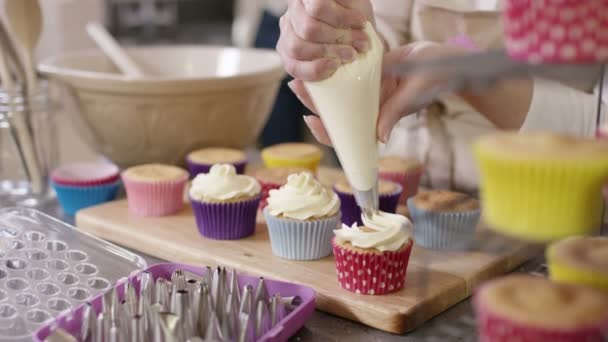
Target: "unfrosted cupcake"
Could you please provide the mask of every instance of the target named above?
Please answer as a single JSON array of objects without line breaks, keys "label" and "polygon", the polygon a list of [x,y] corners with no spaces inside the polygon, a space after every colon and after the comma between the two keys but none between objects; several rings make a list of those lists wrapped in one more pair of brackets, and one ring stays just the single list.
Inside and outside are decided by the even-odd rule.
[{"label": "unfrosted cupcake", "polygon": [[508,133],[497,133],[479,139],[474,147],[480,173],[481,196],[484,218],[490,227],[503,233],[524,239],[538,241],[548,241],[574,235],[584,235],[593,232],[600,226],[602,210],[601,188],[608,175],[608,141],[581,138],[545,133],[526,134]]},{"label": "unfrosted cupcake", "polygon": [[[360,225],[363,223],[361,219],[361,211],[356,201],[352,188],[345,178],[340,180],[335,184],[334,189],[340,199],[342,215],[342,223],[348,226],[355,224]],[[401,185],[390,181],[381,180],[378,182],[379,204],[379,210],[389,213],[395,213],[398,205],[399,199],[403,189]]]},{"label": "unfrosted cupcake", "polygon": [[268,226],[272,250],[275,255],[288,259],[301,260],[310,260],[322,258],[330,254],[332,250],[332,244],[333,230],[337,228],[340,222],[340,204],[337,195],[330,190],[324,187],[308,172],[289,175],[287,184],[278,189],[271,190],[268,199],[268,204],[264,211],[264,215]]},{"label": "unfrosted cupcake", "polygon": [[175,166],[159,164],[147,164],[133,167],[123,171],[121,176],[126,190],[129,209],[134,214],[140,216],[163,216],[172,214],[181,210],[183,206],[183,194],[188,178],[188,174],[185,170]]},{"label": "unfrosted cupcake", "polygon": [[416,243],[426,248],[460,250],[468,248],[474,239],[476,227],[480,218],[479,201],[466,194],[444,190],[433,190],[423,192],[408,200],[409,215],[414,223],[414,235]]},{"label": "unfrosted cupcake", "polygon": [[400,202],[405,203],[407,199],[417,194],[420,183],[420,181],[423,171],[423,167],[421,163],[414,159],[408,158],[406,159],[393,156],[388,156],[386,157],[380,158],[378,174],[379,178],[394,182],[402,185],[403,191],[400,197]]},{"label": "unfrosted cupcake", "polygon": [[335,231],[335,236],[333,240],[333,249],[336,261],[338,281],[342,288],[359,294],[374,295],[380,295],[394,292],[403,288],[405,281],[406,273],[413,242],[407,233],[412,224],[409,220],[401,215],[380,212],[371,218],[363,217],[363,226],[354,225],[350,227],[343,225],[341,229]]},{"label": "unfrosted cupcake", "polygon": [[546,253],[549,271],[551,278],[556,281],[592,286],[608,292],[608,237],[570,237],[550,245]]},{"label": "unfrosted cupcake", "polygon": [[596,342],[605,341],[605,334],[608,328],[608,296],[602,292],[582,286],[554,283],[547,279],[525,275],[512,275],[485,283],[477,290],[473,301],[477,317],[480,342],[509,342],[513,341],[526,342],[550,341],[569,342]]},{"label": "unfrosted cupcake", "polygon": [[196,176],[192,183],[189,193],[190,200],[194,213],[199,232],[206,237],[219,240],[231,240],[243,238],[252,235],[255,230],[257,209],[259,204],[261,191],[260,185],[253,177],[237,174],[234,166],[227,164],[216,164],[211,167],[209,173]]},{"label": "unfrosted cupcake", "polygon": [[194,151],[187,155],[186,159],[189,171],[192,178],[201,173],[208,173],[211,167],[215,164],[230,164],[234,166],[237,173],[242,174],[244,173],[247,162],[247,156],[242,150],[227,148],[214,147],[210,148],[205,148]]},{"label": "unfrosted cupcake", "polygon": [[280,167],[275,168],[263,168],[259,169],[254,172],[254,177],[257,179],[261,186],[261,195],[260,208],[263,209],[266,205],[266,200],[268,196],[269,191],[273,189],[278,189],[283,185],[287,183],[287,179],[289,175],[307,171],[309,170],[304,168]]},{"label": "unfrosted cupcake", "polygon": [[277,167],[295,167],[304,168],[314,172],[321,161],[323,155],[321,149],[315,145],[304,143],[284,143],[271,146],[263,149],[261,153],[265,166],[270,168]]}]

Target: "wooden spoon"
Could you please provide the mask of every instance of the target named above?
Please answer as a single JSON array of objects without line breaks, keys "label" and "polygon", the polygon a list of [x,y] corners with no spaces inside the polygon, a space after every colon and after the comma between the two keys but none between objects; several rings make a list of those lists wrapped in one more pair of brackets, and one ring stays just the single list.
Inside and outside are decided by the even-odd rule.
[{"label": "wooden spoon", "polygon": [[118,43],[109,33],[105,28],[105,27],[95,22],[87,23],[86,29],[89,35],[95,42],[102,51],[116,66],[125,76],[136,78],[140,78],[144,77],[144,74],[138,65],[126,53]]}]

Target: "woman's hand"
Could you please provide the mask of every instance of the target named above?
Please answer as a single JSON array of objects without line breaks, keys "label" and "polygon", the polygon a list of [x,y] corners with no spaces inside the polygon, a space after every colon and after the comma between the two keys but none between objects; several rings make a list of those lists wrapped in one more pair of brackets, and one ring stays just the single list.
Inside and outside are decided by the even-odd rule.
[{"label": "woman's hand", "polygon": [[312,81],[321,80],[328,77],[337,69],[340,64],[352,61],[356,56],[357,51],[366,51],[369,45],[367,36],[362,30],[366,21],[373,21],[373,10],[370,0],[289,0],[287,12],[280,18],[280,27],[281,33],[277,46],[277,50],[281,57],[287,72],[296,79],[304,81]]}]

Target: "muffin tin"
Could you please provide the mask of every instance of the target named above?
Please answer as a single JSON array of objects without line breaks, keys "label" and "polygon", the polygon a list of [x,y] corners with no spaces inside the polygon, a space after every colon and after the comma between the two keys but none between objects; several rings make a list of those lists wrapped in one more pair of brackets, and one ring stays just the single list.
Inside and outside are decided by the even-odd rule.
[{"label": "muffin tin", "polygon": [[32,333],[45,322],[110,288],[117,280],[135,270],[146,268],[146,263],[142,258],[121,248],[81,232],[70,226],[32,209],[18,208],[0,209],[0,341],[30,341]]}]

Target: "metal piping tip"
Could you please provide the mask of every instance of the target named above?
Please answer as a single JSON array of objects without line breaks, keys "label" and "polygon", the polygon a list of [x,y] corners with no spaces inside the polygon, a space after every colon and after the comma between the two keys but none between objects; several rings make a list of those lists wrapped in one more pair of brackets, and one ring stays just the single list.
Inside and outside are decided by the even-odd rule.
[{"label": "metal piping tip", "polygon": [[217,317],[212,312],[207,329],[206,327],[205,341],[222,341],[224,340],[221,334],[219,322]]},{"label": "metal piping tip", "polygon": [[95,323],[96,329],[94,339],[95,342],[103,342],[104,338],[106,330],[106,320],[103,312],[102,312],[100,313],[99,313],[96,319],[96,325]]},{"label": "metal piping tip", "polygon": [[172,287],[172,291],[176,291],[183,290],[186,288],[186,279],[185,275],[181,269],[178,269],[172,274],[171,279]]},{"label": "metal piping tip", "polygon": [[360,190],[353,188],[353,193],[355,197],[356,201],[358,205],[361,209],[362,213],[368,217],[371,217],[373,214],[378,212],[379,202],[377,180],[374,185],[371,189],[367,190]]},{"label": "metal piping tip", "polygon": [[267,301],[270,296],[269,295],[264,278],[260,277],[256,288],[255,297],[254,303],[258,303],[260,301]]},{"label": "metal piping tip", "polygon": [[235,298],[238,304],[240,305],[241,298],[239,285],[238,282],[238,276],[236,270],[235,271],[234,269],[230,271],[229,278],[229,282],[228,289],[229,293],[235,295]]},{"label": "metal piping tip", "polygon": [[170,304],[169,284],[166,279],[162,278],[158,278],[156,281],[155,287],[154,304],[161,304],[164,309],[160,311],[165,311],[169,310]]},{"label": "metal piping tip", "polygon": [[180,317],[174,314],[166,312],[159,312],[158,315],[159,321],[164,337],[164,342],[178,342],[176,333],[179,327]]},{"label": "metal piping tip", "polygon": [[80,333],[80,340],[85,342],[92,341],[94,338],[96,329],[96,315],[91,303],[87,302],[83,308],[81,321],[82,323]]},{"label": "metal piping tip", "polygon": [[214,313],[214,309],[211,304],[212,300],[208,285],[205,283],[201,283],[199,293],[198,313],[197,322],[196,322],[199,335],[204,337],[209,324],[209,320],[212,313]]},{"label": "metal piping tip", "polygon": [[135,315],[137,316],[132,317],[131,321],[130,340],[132,342],[145,342],[147,338],[146,338],[144,325],[144,321],[143,316],[139,315]]}]

